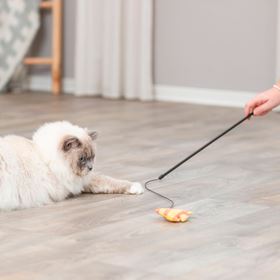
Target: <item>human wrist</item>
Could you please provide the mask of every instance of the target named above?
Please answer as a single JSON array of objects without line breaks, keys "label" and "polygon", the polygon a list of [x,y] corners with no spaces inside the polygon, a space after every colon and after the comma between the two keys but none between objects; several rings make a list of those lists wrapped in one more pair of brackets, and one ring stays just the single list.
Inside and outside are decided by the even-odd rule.
[{"label": "human wrist", "polygon": [[272,96],[271,96],[275,103],[276,101],[278,107],[279,104],[280,106],[280,87],[279,83],[275,83],[272,88]]},{"label": "human wrist", "polygon": [[280,80],[279,80],[275,82],[273,86],[273,88],[275,84],[276,87],[275,88],[279,87],[280,89]]},{"label": "human wrist", "polygon": [[280,93],[280,86],[278,84],[274,84],[273,87],[275,89],[279,91]]},{"label": "human wrist", "polygon": [[274,90],[280,94],[280,80],[278,80],[278,82],[277,80],[273,86],[273,89],[276,89]]}]

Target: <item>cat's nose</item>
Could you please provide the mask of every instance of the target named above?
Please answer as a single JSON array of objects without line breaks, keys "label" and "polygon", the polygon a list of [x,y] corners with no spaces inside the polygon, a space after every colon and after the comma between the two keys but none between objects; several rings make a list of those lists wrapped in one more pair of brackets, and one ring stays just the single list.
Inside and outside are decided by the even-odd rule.
[{"label": "cat's nose", "polygon": [[93,168],[92,164],[87,164],[87,167],[90,172]]}]

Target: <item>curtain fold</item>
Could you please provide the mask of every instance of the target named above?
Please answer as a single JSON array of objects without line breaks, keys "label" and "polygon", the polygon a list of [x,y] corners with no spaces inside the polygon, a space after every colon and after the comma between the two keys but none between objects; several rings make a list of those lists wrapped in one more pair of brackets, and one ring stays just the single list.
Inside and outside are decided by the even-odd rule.
[{"label": "curtain fold", "polygon": [[153,0],[143,0],[139,1],[131,0],[79,0],[77,3],[77,30],[75,69],[75,75],[76,95],[100,95],[110,98],[121,98],[145,100],[150,100],[153,98],[152,75],[152,40]]}]

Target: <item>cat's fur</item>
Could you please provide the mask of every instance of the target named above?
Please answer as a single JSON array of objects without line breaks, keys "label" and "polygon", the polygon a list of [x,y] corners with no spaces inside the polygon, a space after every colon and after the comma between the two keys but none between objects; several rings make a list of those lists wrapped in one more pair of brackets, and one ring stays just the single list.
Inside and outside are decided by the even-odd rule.
[{"label": "cat's fur", "polygon": [[143,187],[138,183],[134,183],[123,180],[117,180],[107,176],[94,173],[93,167],[95,152],[95,144],[96,132],[90,132],[86,129],[81,128],[65,121],[59,122],[48,123],[39,128],[34,134],[32,140],[13,135],[6,136],[0,138],[0,209],[5,210],[34,207],[51,203],[63,200],[70,195],[77,195],[82,192],[101,193],[114,193],[139,194],[143,192]]}]

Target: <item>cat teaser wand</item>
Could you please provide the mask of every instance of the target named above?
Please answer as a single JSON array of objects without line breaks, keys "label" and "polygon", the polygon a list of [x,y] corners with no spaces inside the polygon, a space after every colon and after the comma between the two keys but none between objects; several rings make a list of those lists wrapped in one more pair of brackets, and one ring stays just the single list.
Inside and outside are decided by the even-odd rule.
[{"label": "cat teaser wand", "polygon": [[169,201],[170,203],[170,207],[168,208],[160,208],[156,209],[156,212],[162,216],[167,220],[171,222],[186,222],[192,213],[190,211],[179,209],[175,209],[174,206],[175,204],[173,200],[153,190],[148,187],[149,184],[155,181],[159,181],[161,180],[180,166],[205,149],[206,148],[223,136],[235,128],[248,119],[253,116],[253,112],[247,116],[243,118],[233,125],[217,136],[208,142],[188,156],[184,159],[179,162],[164,173],[160,175],[157,179],[153,179],[146,182],[145,185],[145,189]]}]

